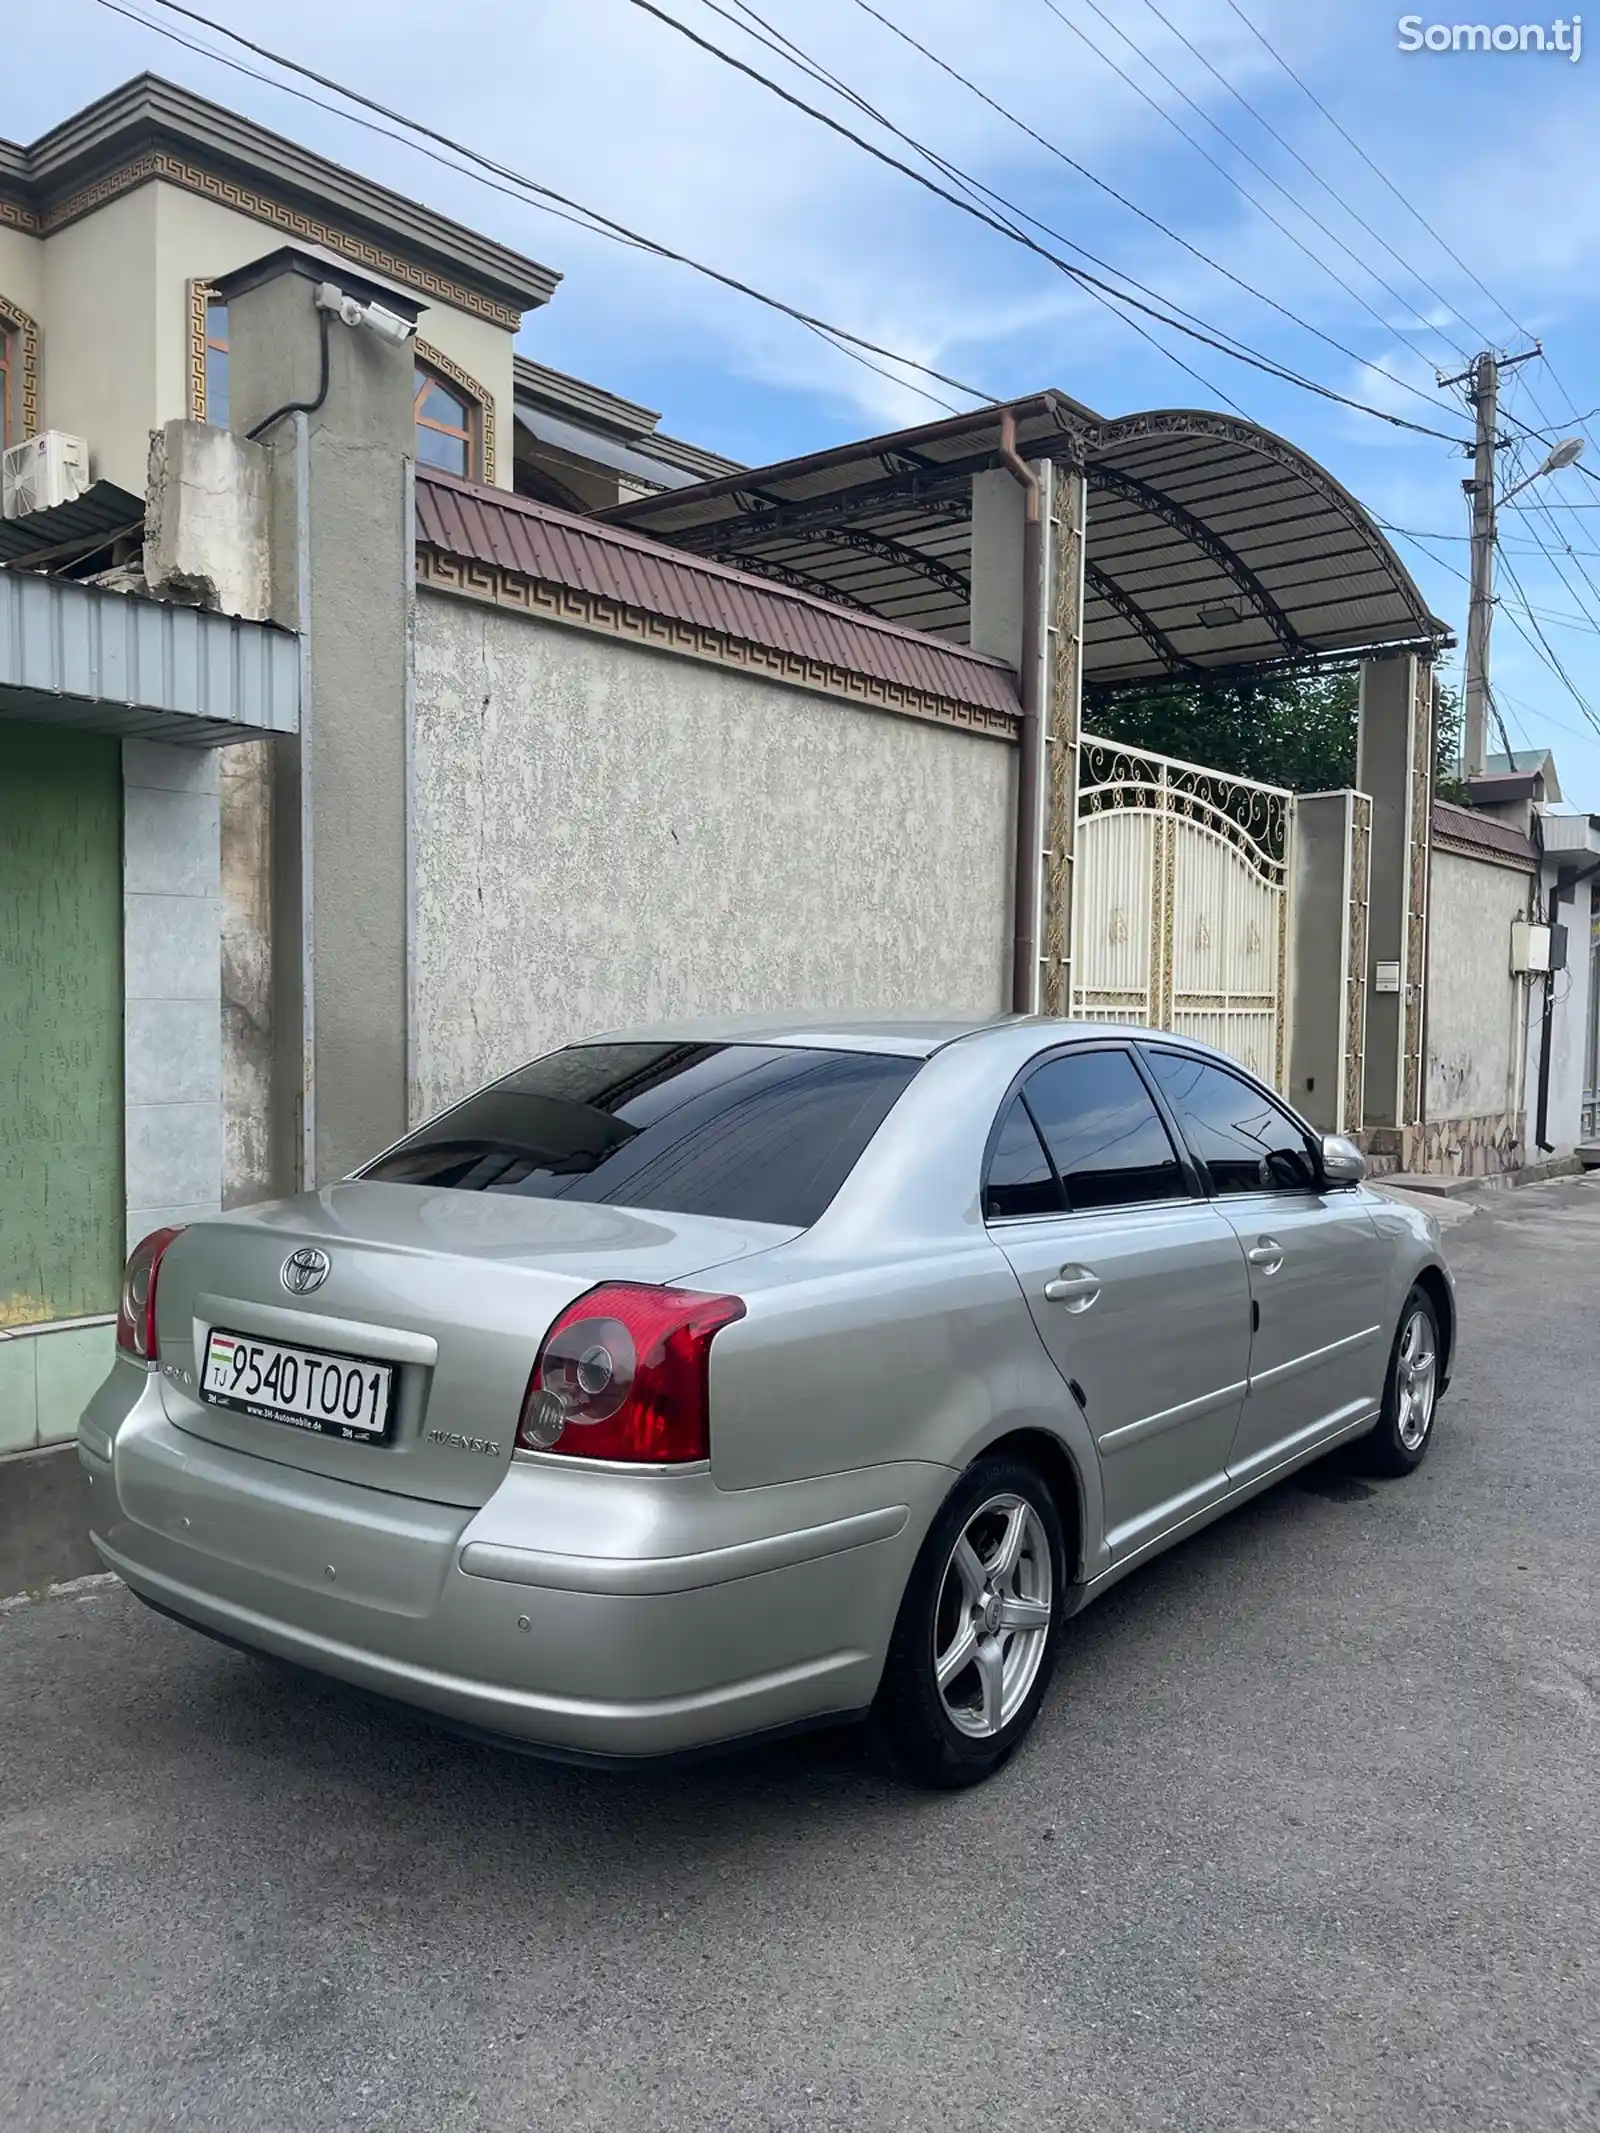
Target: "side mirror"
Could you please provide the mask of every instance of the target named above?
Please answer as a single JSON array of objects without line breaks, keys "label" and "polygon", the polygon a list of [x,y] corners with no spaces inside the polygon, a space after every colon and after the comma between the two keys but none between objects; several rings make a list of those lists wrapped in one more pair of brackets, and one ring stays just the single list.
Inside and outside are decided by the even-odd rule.
[{"label": "side mirror", "polygon": [[1365,1159],[1361,1151],[1348,1139],[1340,1135],[1324,1135],[1320,1144],[1322,1179],[1324,1185],[1331,1188],[1352,1187],[1362,1182],[1366,1173]]}]

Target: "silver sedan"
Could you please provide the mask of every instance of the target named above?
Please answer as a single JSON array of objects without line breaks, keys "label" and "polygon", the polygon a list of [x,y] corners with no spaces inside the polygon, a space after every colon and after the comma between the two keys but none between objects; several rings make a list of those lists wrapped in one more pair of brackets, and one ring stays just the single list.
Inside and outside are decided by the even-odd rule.
[{"label": "silver sedan", "polygon": [[963,1786],[992,1772],[1034,1722],[1067,1620],[1153,1554],[1348,1438],[1385,1474],[1404,1475],[1426,1456],[1455,1338],[1456,1306],[1433,1222],[1365,1188],[1356,1150],[1318,1135],[1233,1062],[1183,1038],[1041,1020],[809,1024],[773,1019],[622,1032],[560,1050],[468,1097],[337,1185],[146,1238],[127,1266],[115,1366],[79,1426],[96,1547],[137,1596],[194,1627],[422,1708],[456,1727],[582,1761],[676,1754],[843,1717],[865,1717],[893,1765],[921,1783]]}]

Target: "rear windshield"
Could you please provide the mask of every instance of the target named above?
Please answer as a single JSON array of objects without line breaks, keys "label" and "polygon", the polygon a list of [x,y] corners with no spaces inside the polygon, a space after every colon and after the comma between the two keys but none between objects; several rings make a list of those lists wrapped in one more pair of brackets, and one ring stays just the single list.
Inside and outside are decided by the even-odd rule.
[{"label": "rear windshield", "polygon": [[913,1058],[753,1045],[630,1044],[573,1046],[526,1066],[426,1125],[358,1174],[374,1181],[610,1204],[805,1228],[819,1217],[922,1062]]}]

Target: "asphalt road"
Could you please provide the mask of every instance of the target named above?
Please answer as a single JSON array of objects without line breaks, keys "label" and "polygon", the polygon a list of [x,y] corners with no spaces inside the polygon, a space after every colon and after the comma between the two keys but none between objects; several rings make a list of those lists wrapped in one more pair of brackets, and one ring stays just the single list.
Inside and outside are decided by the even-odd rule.
[{"label": "asphalt road", "polygon": [[605,1778],[500,1756],[203,1642],[105,1586],[0,1613],[0,2125],[10,2133],[368,2129],[583,2133],[1147,2129],[1478,2133],[1600,2127],[1600,1423],[1596,1388],[1600,1181],[1528,1188],[1452,1228],[1468,1342],[1429,1463],[1411,1481],[1371,1486],[1326,1465],[1271,1494],[1128,1582],[1077,1625],[1035,1739],[987,1789],[934,1799],[890,1788],[839,1734],[680,1774]]}]

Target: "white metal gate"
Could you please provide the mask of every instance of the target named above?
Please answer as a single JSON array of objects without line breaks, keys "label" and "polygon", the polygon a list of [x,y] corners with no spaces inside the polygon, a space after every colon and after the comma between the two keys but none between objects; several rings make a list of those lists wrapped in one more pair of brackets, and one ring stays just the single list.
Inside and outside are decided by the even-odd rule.
[{"label": "white metal gate", "polygon": [[1292,793],[1085,735],[1080,744],[1078,819],[1072,906],[1072,1015],[1188,1033],[1226,1052],[1281,1090],[1287,1079]]}]

